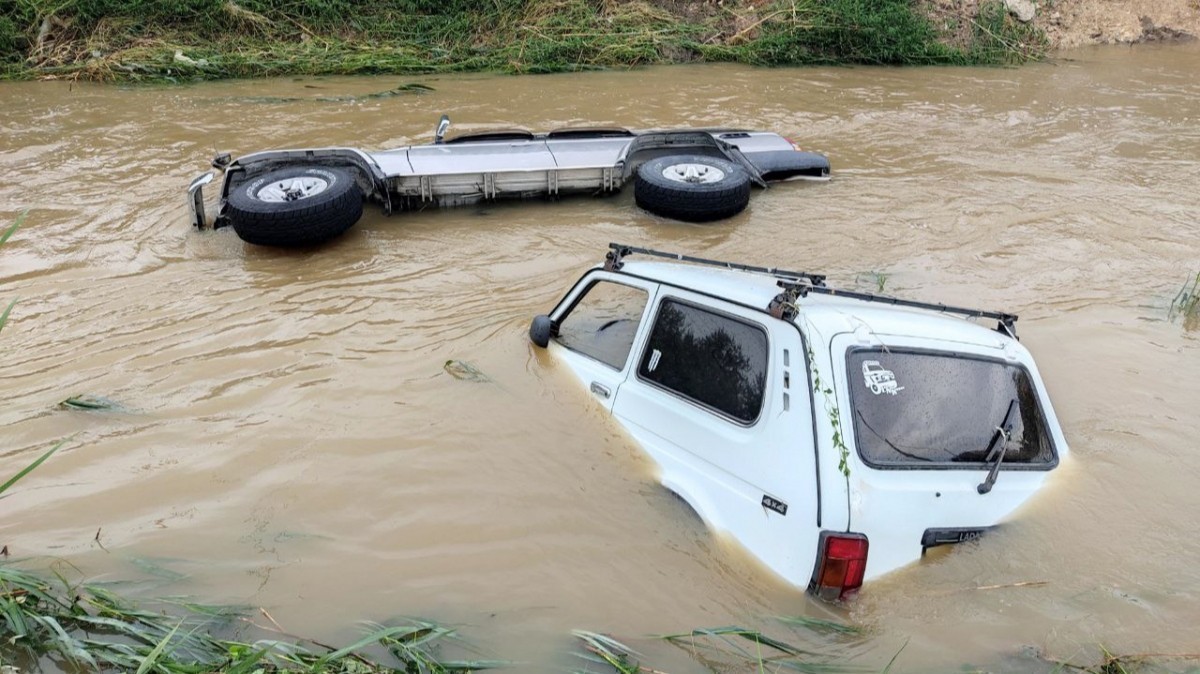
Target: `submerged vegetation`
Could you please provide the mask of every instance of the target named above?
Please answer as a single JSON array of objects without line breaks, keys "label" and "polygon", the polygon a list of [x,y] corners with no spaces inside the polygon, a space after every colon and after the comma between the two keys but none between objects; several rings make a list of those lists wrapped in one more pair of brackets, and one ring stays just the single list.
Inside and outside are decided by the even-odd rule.
[{"label": "submerged vegetation", "polygon": [[0,642],[0,662],[35,668],[47,661],[67,671],[196,674],[207,672],[233,674],[271,674],[303,671],[312,674],[454,674],[498,667],[506,662],[442,660],[437,656],[440,643],[455,641],[454,631],[441,625],[416,620],[395,626],[369,625],[370,632],[352,645],[337,649],[299,638],[241,641],[214,637],[212,633],[233,632],[235,626],[249,624],[241,608],[209,606],[176,601],[173,606],[185,612],[182,616],[136,608],[101,586],[71,583],[59,574],[53,582],[7,564],[0,564],[0,618],[7,638]]},{"label": "submerged vegetation", "polygon": [[1169,320],[1181,319],[1186,328],[1191,329],[1200,325],[1200,271],[1193,276],[1190,275],[1172,301],[1168,313]]},{"label": "submerged vegetation", "polygon": [[[0,498],[19,481],[38,467],[62,447],[65,441],[61,441],[44,453],[34,461],[1,484],[0,485]],[[7,242],[23,223],[26,213],[22,213],[11,225],[0,234],[0,246]],[[0,331],[2,331],[9,318],[12,310],[18,301],[14,298],[8,304],[0,314]],[[3,552],[7,555],[7,546],[3,546]]]},{"label": "submerged vegetation", "polygon": [[10,78],[65,78],[95,80],[188,80],[299,74],[382,74],[488,70],[515,73],[540,73],[696,61],[728,61],[769,66],[823,64],[1003,64],[1038,58],[1047,48],[1039,31],[1010,17],[1000,0],[983,0],[975,16],[933,17],[919,0],[733,0],[721,3],[662,0],[375,0],[0,0],[0,74]]},{"label": "submerged vegetation", "polygon": [[[271,626],[258,625],[248,618],[249,608],[201,605],[176,598],[163,601],[158,611],[137,607],[100,585],[71,582],[58,572],[51,579],[0,562],[0,624],[6,636],[0,643],[0,663],[33,671],[49,666],[67,671],[181,674],[280,674],[288,672],[318,674],[453,674],[520,665],[496,660],[450,660],[441,654],[445,646],[465,648],[451,628],[418,619],[391,626],[368,624],[368,633],[350,646],[338,648],[286,634],[266,611],[260,611]],[[862,667],[743,627],[719,627],[650,638],[680,647],[706,667],[721,671],[782,671],[835,673],[867,671]],[[624,674],[658,671],[639,664],[637,651],[609,636],[576,629],[584,672],[614,671]],[[864,636],[858,628],[824,620],[797,618],[780,620],[793,628],[854,639]],[[253,640],[218,637],[245,632],[274,638]]]},{"label": "submerged vegetation", "polygon": [[[72,582],[57,570],[48,577],[0,561],[0,669],[1,673],[57,671],[102,674],[120,672],[157,674],[454,674],[500,668],[515,672],[529,667],[500,660],[450,659],[444,650],[471,652],[451,628],[428,621],[410,619],[394,625],[367,624],[365,636],[340,649],[286,633],[265,610],[258,610],[267,625],[250,620],[250,607],[203,605],[177,597],[160,600],[154,610],[134,605],[103,585]],[[861,665],[846,657],[824,653],[807,643],[841,643],[857,648],[872,635],[857,627],[839,622],[801,616],[778,619],[792,634],[786,642],[757,630],[733,627],[695,629],[686,633],[645,637],[641,641],[667,643],[680,648],[709,672],[807,672],[825,674],[892,671],[905,648],[902,644],[881,668]],[[1049,672],[1075,671],[1104,674],[1162,671],[1160,664],[1196,661],[1198,654],[1149,654],[1115,655],[1102,648],[1095,662],[1071,662],[1025,652],[1015,664],[1017,670]],[[634,649],[606,634],[576,630],[580,674],[665,674]],[[962,671],[982,671],[966,665]]]}]

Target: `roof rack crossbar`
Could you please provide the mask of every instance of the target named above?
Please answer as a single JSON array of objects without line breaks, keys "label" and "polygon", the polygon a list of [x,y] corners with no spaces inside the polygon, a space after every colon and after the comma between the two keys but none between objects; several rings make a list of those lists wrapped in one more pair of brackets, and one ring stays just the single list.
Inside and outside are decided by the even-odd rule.
[{"label": "roof rack crossbar", "polygon": [[[810,292],[836,296],[842,296],[869,302],[875,302],[898,306],[910,307],[960,315],[970,318],[990,318],[998,321],[997,330],[1008,334],[1015,338],[1015,323],[1019,317],[1015,314],[960,307],[945,304],[924,302],[868,293],[844,290],[822,286],[810,286],[800,283],[795,289],[801,297]],[[779,283],[783,287],[791,289],[787,284]]]},{"label": "roof rack crossbar", "polygon": [[606,256],[606,266],[612,270],[620,270],[623,256],[635,253],[644,255],[741,271],[761,273],[788,280],[807,280],[814,287],[823,286],[827,275],[798,271],[793,271],[770,267],[763,267],[697,257],[614,243],[609,243],[610,252]]}]

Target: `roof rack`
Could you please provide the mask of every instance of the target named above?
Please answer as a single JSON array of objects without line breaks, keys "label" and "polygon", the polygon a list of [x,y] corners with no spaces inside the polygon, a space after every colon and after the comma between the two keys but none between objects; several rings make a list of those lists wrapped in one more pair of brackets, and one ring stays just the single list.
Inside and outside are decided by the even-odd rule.
[{"label": "roof rack", "polygon": [[610,252],[606,254],[605,268],[611,271],[618,271],[623,263],[623,257],[634,253],[734,270],[767,274],[787,281],[806,280],[813,286],[823,286],[827,275],[734,263],[654,250],[615,243],[609,243]]},{"label": "roof rack", "polygon": [[874,302],[897,306],[910,307],[960,315],[969,318],[989,318],[999,321],[996,330],[1016,338],[1015,322],[1019,319],[1016,314],[960,307],[949,305],[910,300],[884,295],[845,290],[823,286],[812,286],[805,284],[791,284],[780,280],[779,285],[794,297],[804,297],[810,292],[832,296],[841,296],[868,302]]},{"label": "roof rack", "polygon": [[785,291],[773,299],[766,310],[773,316],[790,320],[797,315],[795,301],[811,292],[833,296],[841,296],[859,300],[960,315],[967,318],[989,318],[999,321],[995,331],[1017,338],[1015,323],[1019,317],[1015,314],[960,307],[949,305],[908,300],[890,296],[831,288],[825,284],[826,275],[755,266],[683,255],[614,243],[609,243],[610,250],[606,255],[604,269],[611,271],[619,271],[623,264],[623,257],[634,253],[734,270],[767,274],[777,278],[777,284]]}]

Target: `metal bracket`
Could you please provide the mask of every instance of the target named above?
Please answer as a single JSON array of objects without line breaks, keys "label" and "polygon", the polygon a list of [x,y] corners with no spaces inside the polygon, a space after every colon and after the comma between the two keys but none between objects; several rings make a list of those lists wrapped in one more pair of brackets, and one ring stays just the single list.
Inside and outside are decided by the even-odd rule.
[{"label": "metal bracket", "polygon": [[764,179],[760,171],[744,154],[737,146],[723,141],[719,141],[726,153],[729,159],[743,167],[748,173],[752,182],[765,189],[769,188],[768,184]]},{"label": "metal bracket", "polygon": [[604,270],[612,272],[619,271],[623,265],[622,257],[634,251],[629,247],[610,243],[610,250],[605,257]]},{"label": "metal bracket", "polygon": [[1018,317],[1016,315],[1004,314],[999,319],[996,330],[997,331],[1006,334],[1010,337],[1019,341],[1019,338],[1016,332],[1015,323]]}]

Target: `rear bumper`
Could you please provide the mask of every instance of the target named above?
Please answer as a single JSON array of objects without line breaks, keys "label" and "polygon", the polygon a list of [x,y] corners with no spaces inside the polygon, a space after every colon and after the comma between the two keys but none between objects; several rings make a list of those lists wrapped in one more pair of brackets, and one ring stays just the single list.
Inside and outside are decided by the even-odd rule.
[{"label": "rear bumper", "polygon": [[203,193],[203,187],[214,180],[214,173],[210,171],[193,179],[188,188],[187,202],[190,213],[190,223],[198,229],[204,229],[207,224]]}]

